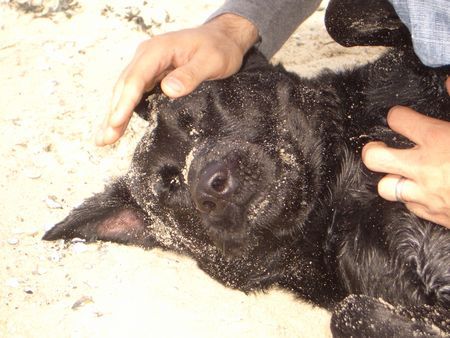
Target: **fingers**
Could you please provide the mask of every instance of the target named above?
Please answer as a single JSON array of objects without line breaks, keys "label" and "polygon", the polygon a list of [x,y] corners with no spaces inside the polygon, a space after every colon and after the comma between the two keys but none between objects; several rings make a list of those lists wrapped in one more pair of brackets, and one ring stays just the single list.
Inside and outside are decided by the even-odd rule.
[{"label": "fingers", "polygon": [[189,94],[197,88],[203,81],[215,79],[230,75],[238,70],[241,64],[241,59],[230,67],[230,62],[225,58],[223,54],[219,55],[215,54],[213,50],[206,49],[197,51],[188,62],[176,68],[165,77],[161,82],[161,87],[165,94],[170,97],[175,98]]},{"label": "fingers", "polygon": [[170,73],[162,80],[161,84],[161,88],[166,95],[170,97],[175,98],[185,95],[193,91],[202,82],[210,78],[210,74],[206,70],[199,66],[199,62],[197,60],[193,60],[185,65],[176,69]]},{"label": "fingers", "polygon": [[[391,129],[401,134],[417,144],[420,144],[433,133],[428,131],[442,124],[442,121],[419,113],[410,108],[402,106],[395,106],[388,112],[387,121]],[[449,95],[450,95],[450,77],[448,77],[445,84]]]},{"label": "fingers", "polygon": [[113,91],[109,113],[106,116],[101,127],[96,136],[96,144],[102,146],[113,143],[119,139],[123,134],[131,118],[134,109],[141,99],[144,91],[152,89],[160,74],[161,64],[157,62],[150,62],[150,60],[161,60],[162,58],[157,55],[155,56],[150,53],[144,54],[142,44],[138,49],[133,59],[130,63],[124,70],[115,85]]},{"label": "fingers", "polygon": [[99,130],[96,136],[96,143],[98,146],[102,146],[114,143],[115,142],[123,135],[128,125],[128,122],[125,123],[119,127],[115,128],[108,126],[106,128]]},{"label": "fingers", "polygon": [[[162,44],[160,38],[155,38],[144,42],[139,46],[133,59],[130,63],[124,70],[115,85],[113,91],[111,102],[110,110],[96,136],[96,144],[101,146],[113,143],[122,136],[131,118],[134,109],[141,99],[144,92],[152,89],[157,81],[160,81],[167,72],[172,66],[176,67],[178,63],[182,64],[188,61],[182,59],[184,58],[174,56],[176,49],[172,48],[170,53],[167,52],[166,43]],[[166,79],[164,88],[166,93],[172,97],[177,97],[185,95],[194,89],[202,81],[210,75],[205,73],[204,69],[208,70],[207,67],[200,67],[201,64],[208,64],[206,57],[197,61],[189,62],[170,78]]]},{"label": "fingers", "polygon": [[120,94],[113,94],[119,96],[117,103],[113,108],[110,116],[108,121],[108,125],[114,128],[120,127],[129,121],[132,115],[134,109],[140,101],[141,98],[145,90],[145,84],[139,79],[132,79],[127,82],[123,85],[121,89]]},{"label": "fingers", "polygon": [[135,107],[139,102],[144,92],[152,89],[156,82],[162,81],[161,85],[164,92],[170,97],[175,98],[189,94],[202,82],[209,79],[215,79],[227,77],[238,71],[242,63],[243,55],[257,39],[258,35],[256,27],[250,22],[242,17],[230,14],[221,16],[197,28],[162,34],[144,42],[139,46],[133,59],[121,75],[114,89],[111,108],[96,139],[98,145],[110,144],[120,137],[129,121]]},{"label": "fingers", "polygon": [[372,171],[396,174],[396,175],[408,177],[411,170],[412,170],[411,166],[405,166],[405,163],[410,163],[409,158],[411,157],[411,153],[414,152],[414,148],[410,149],[400,149],[390,148],[382,142],[370,142],[363,147],[362,154],[362,159],[365,165]]},{"label": "fingers", "polygon": [[170,97],[175,98],[185,95],[185,93],[190,92],[186,88],[182,81],[179,80],[176,74],[169,74],[169,76],[165,77],[161,82],[161,88],[166,95]]},{"label": "fingers", "polygon": [[378,184],[378,192],[381,197],[387,200],[392,201],[408,202],[423,203],[423,198],[424,194],[420,187],[413,181],[409,179],[404,178],[403,176],[388,174],[381,179]]},{"label": "fingers", "polygon": [[[387,120],[391,129],[405,136],[416,144],[413,148],[405,149],[398,149],[390,148],[381,142],[370,142],[363,148],[362,155],[363,162],[371,170],[379,172],[388,173],[378,184],[378,194],[386,200],[403,202],[410,211],[419,217],[450,228],[450,213],[448,177],[448,160],[450,154],[448,150],[450,123],[440,120],[425,116],[409,108],[399,106],[391,109],[388,114]],[[450,78],[447,78],[446,83],[447,90],[450,96]]]},{"label": "fingers", "polygon": [[401,106],[396,106],[390,110],[387,116],[387,122],[391,129],[401,134],[417,144],[422,144],[426,142],[433,133],[436,128],[443,122],[419,113],[410,108]]},{"label": "fingers", "polygon": [[407,107],[400,106],[396,106],[391,109],[388,113],[387,118],[387,122],[390,128],[406,137],[415,143],[421,142],[418,136],[422,134],[423,127],[426,122],[428,118],[426,116],[422,115]]},{"label": "fingers", "polygon": [[[435,196],[431,196],[424,191],[420,186],[413,181],[404,177],[396,175],[388,174],[381,179],[378,185],[378,192],[381,197],[389,201],[396,202],[402,202],[414,214],[419,217],[444,226],[450,229],[450,220],[448,212],[445,207],[438,207],[443,203],[439,203]],[[430,206],[438,206],[435,208],[430,208]]]},{"label": "fingers", "polygon": [[95,141],[98,146],[102,146],[114,143],[116,141],[122,136],[131,118],[134,107],[138,104],[143,92],[143,87],[125,86],[123,80],[120,78],[114,89],[111,108],[104,120],[100,129],[97,133]]},{"label": "fingers", "polygon": [[110,117],[108,123],[112,127],[117,128],[128,122],[131,117],[133,110],[139,102],[144,92],[152,89],[159,77],[166,69],[169,65],[170,61],[163,57],[160,50],[151,47],[150,40],[143,43],[138,49],[135,56],[129,65],[125,69],[114,87],[113,94]]},{"label": "fingers", "polygon": [[[173,61],[169,62],[167,61],[160,64],[151,63],[147,60],[162,60],[163,58],[158,51],[142,54],[141,52],[126,69],[116,85],[113,94],[111,112],[106,122],[106,126],[109,126],[117,130],[129,121],[132,115],[133,110],[140,101],[144,92],[152,89],[157,81],[160,81]],[[203,53],[199,52],[194,55],[191,60],[175,69],[162,79],[161,87],[167,96],[174,98],[186,95],[193,91],[202,82],[213,77],[218,68],[218,63],[210,62],[210,58]],[[105,143],[110,144],[106,139]]]}]

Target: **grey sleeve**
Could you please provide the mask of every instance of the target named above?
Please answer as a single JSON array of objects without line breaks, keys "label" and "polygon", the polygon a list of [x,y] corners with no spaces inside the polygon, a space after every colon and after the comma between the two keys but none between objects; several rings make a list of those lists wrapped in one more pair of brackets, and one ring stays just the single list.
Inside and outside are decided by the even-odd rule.
[{"label": "grey sleeve", "polygon": [[239,15],[249,20],[258,28],[261,42],[258,48],[269,60],[279,49],[299,25],[309,17],[317,8],[322,0],[279,0],[275,1],[259,0],[226,0],[222,6],[207,19],[209,20],[222,14],[231,13]]}]

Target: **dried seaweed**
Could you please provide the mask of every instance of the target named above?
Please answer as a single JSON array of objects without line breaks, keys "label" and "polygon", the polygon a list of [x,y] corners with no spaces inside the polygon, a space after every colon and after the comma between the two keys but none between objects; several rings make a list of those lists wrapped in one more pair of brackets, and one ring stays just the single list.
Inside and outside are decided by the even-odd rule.
[{"label": "dried seaweed", "polygon": [[68,18],[71,18],[81,7],[77,0],[58,0],[56,6],[50,6],[45,3],[45,1],[40,4],[36,4],[32,1],[13,1],[8,2],[9,5],[19,11],[28,14],[32,13],[35,18],[52,18],[55,14],[62,13]]}]

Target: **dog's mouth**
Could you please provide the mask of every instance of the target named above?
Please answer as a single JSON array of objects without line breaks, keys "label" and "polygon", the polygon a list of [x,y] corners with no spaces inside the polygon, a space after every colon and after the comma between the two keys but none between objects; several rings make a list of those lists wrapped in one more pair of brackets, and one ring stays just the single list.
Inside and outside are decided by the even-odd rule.
[{"label": "dog's mouth", "polygon": [[226,256],[243,256],[247,251],[251,243],[252,233],[253,228],[252,223],[249,219],[249,210],[254,203],[256,196],[263,193],[255,188],[255,184],[251,182],[238,172],[234,161],[212,161],[203,167],[194,177],[190,186],[191,196],[195,207],[200,216],[204,228],[208,236],[218,249]]},{"label": "dog's mouth", "polygon": [[252,242],[252,226],[248,221],[247,216],[248,212],[246,206],[239,206],[230,202],[220,215],[212,213],[208,214],[200,211],[203,225],[208,236],[215,245],[217,249],[221,251],[223,255],[235,257],[244,255],[248,250]]},{"label": "dog's mouth", "polygon": [[242,232],[233,233],[227,231],[223,231],[219,228],[213,227],[208,227],[206,231],[208,236],[214,244],[219,251],[225,256],[232,257],[239,257],[245,255],[249,248],[251,243],[249,234]]}]

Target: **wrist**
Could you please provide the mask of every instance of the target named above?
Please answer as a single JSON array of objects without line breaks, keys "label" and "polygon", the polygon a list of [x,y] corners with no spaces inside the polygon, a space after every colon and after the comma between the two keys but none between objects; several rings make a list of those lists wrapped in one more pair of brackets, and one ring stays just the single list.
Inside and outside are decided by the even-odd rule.
[{"label": "wrist", "polygon": [[241,51],[242,55],[246,54],[249,49],[259,40],[259,33],[257,28],[252,22],[245,18],[236,14],[228,13],[215,17],[203,25],[207,26],[212,27],[218,29],[235,43]]}]

